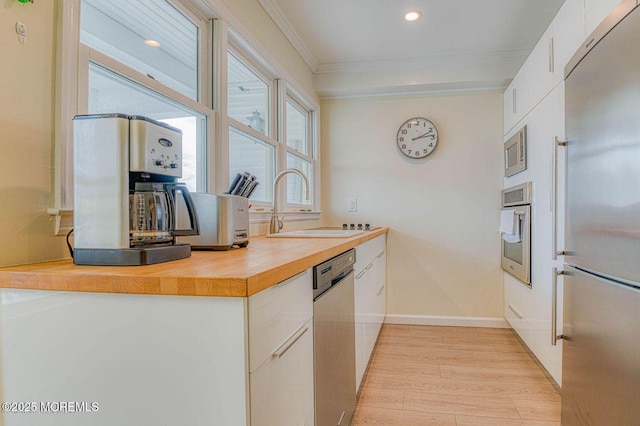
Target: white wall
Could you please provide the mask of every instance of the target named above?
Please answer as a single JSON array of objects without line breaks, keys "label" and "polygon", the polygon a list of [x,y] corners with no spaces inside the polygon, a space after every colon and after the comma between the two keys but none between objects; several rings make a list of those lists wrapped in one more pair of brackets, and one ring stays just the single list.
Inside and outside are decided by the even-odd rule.
[{"label": "white wall", "polygon": [[[388,245],[388,312],[392,314],[502,318],[503,279],[500,264],[500,241],[497,233],[503,172],[502,157],[502,92],[492,91],[443,95],[326,100],[322,104],[323,117],[322,126],[323,224],[362,223],[389,226]],[[424,160],[406,159],[399,151],[396,144],[396,130],[406,120],[417,115],[431,119],[438,129],[440,140],[436,151]],[[357,197],[358,213],[347,213],[347,197]]]},{"label": "white wall", "polygon": [[[54,93],[55,2],[51,1],[37,1],[32,4],[22,4],[16,1],[4,1],[0,13],[0,50],[2,58],[0,73],[0,143],[2,149],[2,169],[0,183],[0,265],[6,265],[62,258],[68,255],[64,238],[53,236],[54,228],[46,212],[47,208],[53,206],[53,116]],[[19,42],[15,29],[16,22],[27,24],[28,34],[24,43]]]}]

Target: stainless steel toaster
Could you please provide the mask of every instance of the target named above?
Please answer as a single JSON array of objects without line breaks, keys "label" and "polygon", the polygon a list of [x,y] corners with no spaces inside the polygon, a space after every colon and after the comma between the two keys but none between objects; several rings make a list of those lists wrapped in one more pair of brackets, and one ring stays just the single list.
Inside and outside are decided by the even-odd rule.
[{"label": "stainless steel toaster", "polygon": [[199,223],[199,235],[195,236],[180,237],[180,242],[189,242],[193,250],[230,250],[233,246],[246,247],[249,243],[249,231],[248,198],[224,194],[190,193],[194,204]]}]

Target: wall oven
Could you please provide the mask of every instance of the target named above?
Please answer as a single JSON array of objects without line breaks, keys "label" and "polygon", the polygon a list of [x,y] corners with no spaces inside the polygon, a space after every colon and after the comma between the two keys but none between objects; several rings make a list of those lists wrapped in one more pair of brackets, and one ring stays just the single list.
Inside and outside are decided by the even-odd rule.
[{"label": "wall oven", "polygon": [[531,287],[531,213],[532,185],[530,181],[526,183],[502,190],[502,205],[500,229],[502,236],[501,241],[502,247],[501,251],[502,255],[501,264],[502,268],[526,285]]}]

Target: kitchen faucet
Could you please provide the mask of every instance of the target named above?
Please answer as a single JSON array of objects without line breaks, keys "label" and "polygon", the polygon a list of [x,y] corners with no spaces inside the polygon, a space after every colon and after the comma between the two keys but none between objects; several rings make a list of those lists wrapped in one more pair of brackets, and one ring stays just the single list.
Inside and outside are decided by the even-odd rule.
[{"label": "kitchen faucet", "polygon": [[279,173],[276,177],[273,184],[273,206],[269,234],[279,233],[283,226],[283,222],[278,218],[277,211],[277,206],[278,194],[277,192],[278,184],[282,177],[290,173],[296,174],[300,176],[305,182],[306,190],[305,200],[309,200],[309,182],[307,177],[300,170],[291,168],[292,169],[286,169]]}]

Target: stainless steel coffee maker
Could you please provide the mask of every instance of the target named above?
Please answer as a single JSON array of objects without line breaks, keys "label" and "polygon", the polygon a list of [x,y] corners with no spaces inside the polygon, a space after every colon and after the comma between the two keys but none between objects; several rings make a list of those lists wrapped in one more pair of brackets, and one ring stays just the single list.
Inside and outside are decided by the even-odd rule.
[{"label": "stainless steel coffee maker", "polygon": [[[142,116],[129,116],[121,114],[83,115],[74,117],[74,263],[89,265],[141,265],[158,263],[189,257],[192,249],[188,243],[177,243],[176,236],[198,235],[198,221],[195,208],[186,185],[177,181],[182,175],[182,134],[180,130]],[[189,229],[176,229],[176,215],[178,207],[186,210],[190,225]]]}]

